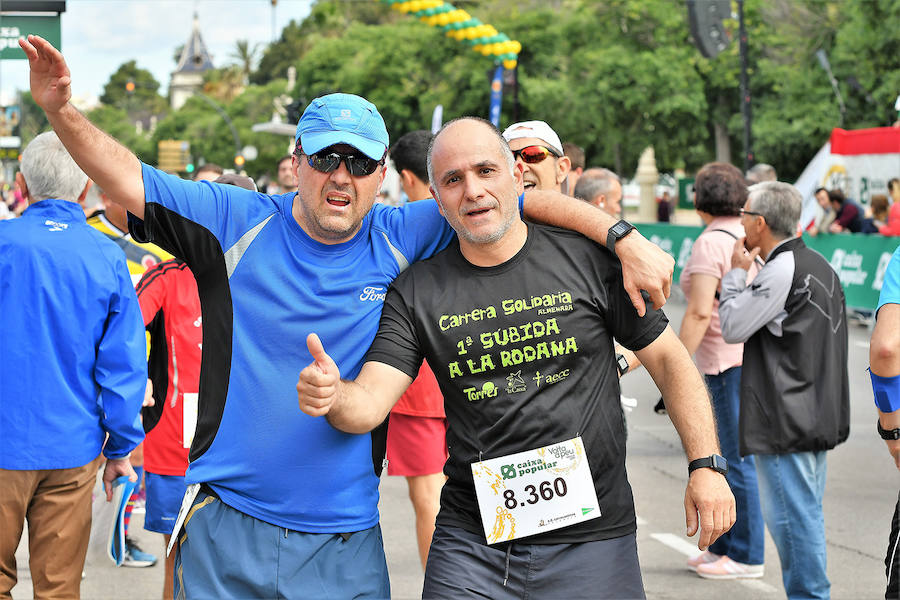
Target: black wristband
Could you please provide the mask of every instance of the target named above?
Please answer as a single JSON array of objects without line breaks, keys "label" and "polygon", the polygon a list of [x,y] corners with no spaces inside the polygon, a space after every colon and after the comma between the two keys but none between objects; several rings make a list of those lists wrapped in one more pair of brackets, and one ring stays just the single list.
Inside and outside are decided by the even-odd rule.
[{"label": "black wristband", "polygon": [[707,457],[695,459],[689,463],[688,468],[689,475],[695,470],[702,468],[709,468],[723,475],[727,474],[728,466],[727,461],[724,457],[714,454]]},{"label": "black wristband", "polygon": [[881,438],[885,440],[900,440],[900,428],[888,430],[883,429],[880,423],[880,420],[877,420],[877,430]]},{"label": "black wristband", "polygon": [[616,361],[616,365],[619,376],[622,376],[628,372],[630,366],[627,360],[623,354],[617,353],[615,356]]},{"label": "black wristband", "polygon": [[607,237],[606,246],[609,251],[614,252],[614,247],[616,242],[630,233],[634,230],[634,226],[624,220],[620,220],[611,227],[609,228]]}]

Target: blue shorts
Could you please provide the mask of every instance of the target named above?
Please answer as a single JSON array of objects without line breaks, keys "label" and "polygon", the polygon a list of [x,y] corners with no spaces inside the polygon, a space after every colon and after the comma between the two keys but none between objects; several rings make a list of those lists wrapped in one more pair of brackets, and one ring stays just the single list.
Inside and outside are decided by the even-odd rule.
[{"label": "blue shorts", "polygon": [[178,476],[162,475],[149,472],[145,472],[146,504],[145,510],[144,529],[146,530],[170,535],[174,526],[186,489],[185,476]]},{"label": "blue shorts", "polygon": [[201,491],[194,500],[175,547],[175,598],[236,598],[363,599],[390,599],[390,588],[380,525],[350,534],[303,533],[275,526],[235,510],[216,497]]}]

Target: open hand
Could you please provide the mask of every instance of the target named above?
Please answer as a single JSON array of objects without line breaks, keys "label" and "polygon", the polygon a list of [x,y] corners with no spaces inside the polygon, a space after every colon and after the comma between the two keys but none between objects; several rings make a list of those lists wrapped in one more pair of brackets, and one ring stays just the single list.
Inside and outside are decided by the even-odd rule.
[{"label": "open hand", "polygon": [[300,409],[307,414],[314,417],[327,415],[338,396],[340,384],[340,373],[338,367],[325,351],[321,341],[315,333],[310,333],[307,338],[308,349],[314,361],[301,371],[297,385],[298,399]]},{"label": "open hand", "polygon": [[61,53],[46,40],[36,35],[30,35],[26,38],[19,38],[19,44],[28,58],[30,69],[30,86],[33,99],[47,113],[57,112],[67,104],[71,96],[71,79],[70,72]]}]

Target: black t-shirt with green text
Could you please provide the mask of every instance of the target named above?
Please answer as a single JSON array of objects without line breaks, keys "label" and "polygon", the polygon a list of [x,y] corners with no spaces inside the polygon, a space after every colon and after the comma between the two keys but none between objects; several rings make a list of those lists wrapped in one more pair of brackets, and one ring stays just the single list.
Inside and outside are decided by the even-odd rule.
[{"label": "black t-shirt with green text", "polygon": [[583,439],[602,517],[527,538],[530,543],[569,543],[613,538],[635,532],[633,500],[625,469],[625,432],[620,406],[620,390],[614,358],[613,337],[626,348],[639,351],[657,338],[669,323],[661,309],[639,319],[624,289],[620,264],[610,252],[579,234],[529,223],[527,242],[513,258],[495,267],[476,267],[463,258],[457,241],[433,258],[414,264],[396,279],[387,294],[378,334],[365,359],[391,365],[414,378],[424,357],[432,368],[445,398],[449,458],[443,470],[449,479],[443,489],[438,521],[483,535],[471,470],[474,462],[541,447],[580,435]]}]

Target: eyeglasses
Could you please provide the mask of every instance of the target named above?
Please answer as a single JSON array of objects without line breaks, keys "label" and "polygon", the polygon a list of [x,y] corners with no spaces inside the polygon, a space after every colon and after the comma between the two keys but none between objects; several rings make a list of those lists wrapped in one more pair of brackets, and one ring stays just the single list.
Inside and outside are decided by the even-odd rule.
[{"label": "eyeglasses", "polygon": [[[370,175],[375,172],[379,165],[383,165],[383,159],[380,161],[364,156],[360,156],[335,152],[322,151],[317,153],[306,155],[309,166],[318,171],[324,173],[330,173],[337,169],[342,161],[352,176],[363,176]],[[300,155],[305,155],[301,151]]]},{"label": "eyeglasses", "polygon": [[531,145],[518,150],[511,151],[516,159],[521,158],[525,163],[532,164],[540,163],[549,156],[558,157],[559,155],[552,150],[544,146],[538,145]]},{"label": "eyeglasses", "polygon": [[747,210],[741,208],[739,212],[741,216],[746,215],[750,215],[763,217],[765,220],[765,216],[761,213],[753,211]]}]

